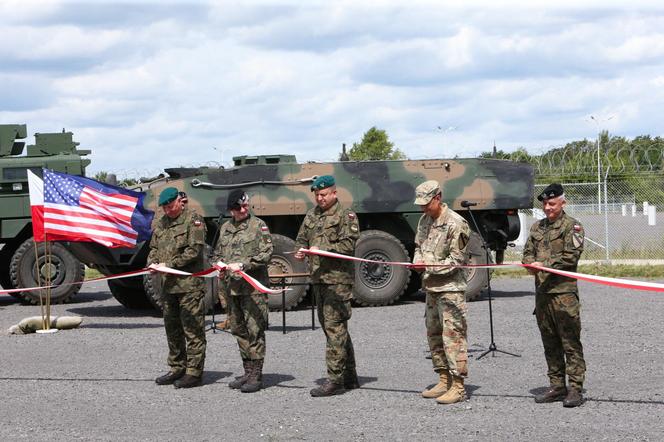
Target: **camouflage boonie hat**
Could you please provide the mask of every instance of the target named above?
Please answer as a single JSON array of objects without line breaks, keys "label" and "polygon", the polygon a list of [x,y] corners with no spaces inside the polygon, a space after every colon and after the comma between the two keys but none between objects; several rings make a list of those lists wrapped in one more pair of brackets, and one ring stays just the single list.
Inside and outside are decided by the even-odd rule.
[{"label": "camouflage boonie hat", "polygon": [[413,204],[420,205],[427,205],[437,194],[441,192],[439,183],[434,180],[429,180],[417,186],[416,190],[415,188],[416,198]]},{"label": "camouflage boonie hat", "polygon": [[320,190],[330,187],[335,185],[335,180],[333,176],[329,175],[324,175],[316,178],[311,186],[311,191]]},{"label": "camouflage boonie hat", "polygon": [[168,204],[174,200],[180,195],[177,189],[173,187],[166,187],[160,194],[158,202],[158,205],[161,206]]}]

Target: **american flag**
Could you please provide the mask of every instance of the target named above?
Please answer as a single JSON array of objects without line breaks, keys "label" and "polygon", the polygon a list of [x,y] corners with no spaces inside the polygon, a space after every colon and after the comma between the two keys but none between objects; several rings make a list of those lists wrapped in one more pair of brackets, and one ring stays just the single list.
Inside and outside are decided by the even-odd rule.
[{"label": "american flag", "polygon": [[[142,202],[144,194],[98,182],[87,178],[69,175],[44,169],[43,174],[43,231],[46,240],[93,241],[109,247],[134,247],[138,241],[149,238],[153,213],[143,208]],[[38,240],[38,229],[33,229]],[[33,206],[33,225],[35,220]]]}]

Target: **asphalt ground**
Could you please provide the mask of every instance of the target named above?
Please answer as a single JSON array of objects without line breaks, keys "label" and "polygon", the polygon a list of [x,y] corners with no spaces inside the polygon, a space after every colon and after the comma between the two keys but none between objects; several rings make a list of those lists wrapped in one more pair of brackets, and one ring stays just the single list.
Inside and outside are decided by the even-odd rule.
[{"label": "asphalt ground", "polygon": [[[532,279],[498,279],[493,282],[495,343],[498,349],[518,353],[520,358],[497,352],[476,360],[491,342],[487,300],[469,304],[470,376],[467,381],[469,401],[447,406],[419,397],[422,389],[436,382],[430,360],[425,359],[424,303],[421,293],[395,306],[354,309],[350,325],[362,388],[329,398],[310,398],[309,391],[325,376],[324,335],[319,327],[312,331],[309,310],[288,311],[287,335],[281,332],[281,312],[270,313],[264,381],[267,388],[252,395],[229,389],[228,384],[242,369],[234,338],[229,333],[209,333],[204,386],[186,390],[156,385],[153,378],[165,372],[166,342],[161,319],[146,312],[126,310],[114,300],[103,283],[85,286],[73,303],[54,307],[54,314],[83,316],[82,328],[46,335],[0,336],[0,440],[439,440],[662,440],[664,429],[664,368],[663,342],[664,295],[581,283],[583,339],[587,364],[586,401],[579,409],[564,409],[561,403],[535,404],[532,396],[547,387],[546,368],[539,334],[533,314]],[[21,305],[8,297],[0,296],[0,325],[3,330],[27,316],[39,314],[39,307]]]}]

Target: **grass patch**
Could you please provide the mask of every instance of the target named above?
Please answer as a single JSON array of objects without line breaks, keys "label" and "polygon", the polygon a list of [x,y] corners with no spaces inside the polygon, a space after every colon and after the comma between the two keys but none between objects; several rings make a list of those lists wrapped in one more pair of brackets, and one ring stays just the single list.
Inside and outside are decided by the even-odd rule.
[{"label": "grass patch", "polygon": [[[664,265],[633,265],[617,264],[613,265],[609,264],[587,264],[578,266],[578,272],[591,275],[620,278],[641,278],[664,279]],[[492,274],[492,278],[511,278],[530,277],[529,273],[523,268],[515,269],[511,268],[494,270]]]},{"label": "grass patch", "polygon": [[102,273],[97,270],[89,268],[86,265],[85,270],[85,280],[88,280],[98,278],[104,276]]}]

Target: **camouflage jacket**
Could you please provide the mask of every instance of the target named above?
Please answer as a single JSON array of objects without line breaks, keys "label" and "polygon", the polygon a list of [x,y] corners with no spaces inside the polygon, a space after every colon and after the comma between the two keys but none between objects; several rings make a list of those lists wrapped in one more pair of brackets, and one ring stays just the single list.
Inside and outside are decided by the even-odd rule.
[{"label": "camouflage jacket", "polygon": [[[353,256],[356,242],[360,235],[359,225],[356,214],[348,209],[343,208],[338,201],[324,212],[317,206],[307,212],[296,239],[296,248],[307,248],[315,246],[323,250]],[[310,268],[313,283],[332,284],[352,284],[354,280],[354,263],[351,261],[312,255],[309,259]]]},{"label": "camouflage jacket", "polygon": [[[449,208],[443,202],[442,206],[443,210],[437,220],[427,215],[422,215],[419,221],[415,241],[414,263],[421,262],[428,264],[463,265],[467,263],[467,247],[470,235],[470,229],[465,219]],[[460,291],[466,291],[466,278],[464,269],[439,267],[427,267],[422,276],[422,285],[424,289],[435,292]]]},{"label": "camouflage jacket", "polygon": [[[185,208],[177,218],[172,219],[164,215],[154,224],[147,264],[163,263],[167,266],[176,269],[193,273],[204,270],[205,263],[204,254],[206,230],[206,226],[203,218],[195,212]],[[201,290],[204,286],[203,278],[191,277],[184,277],[162,274],[163,288],[164,293],[185,293],[195,290]]]},{"label": "camouflage jacket", "polygon": [[[583,250],[584,230],[581,224],[575,219],[569,216],[563,211],[557,220],[550,222],[545,218],[537,222],[531,227],[529,237],[524,248],[522,263],[529,264],[536,262],[541,262],[543,266],[561,270],[576,271],[579,258]],[[578,293],[577,283],[575,279],[552,274],[541,270],[535,275],[536,289],[537,293],[547,293],[551,294],[566,293]]]},{"label": "camouflage jacket", "polygon": [[[222,225],[214,254],[214,263],[220,260],[228,264],[236,262],[242,263],[245,272],[267,286],[268,282],[268,266],[273,250],[272,239],[268,228],[264,221],[250,214],[249,217],[239,222],[232,219]],[[224,288],[228,294],[236,295],[243,294],[250,294],[255,290],[242,279],[240,275],[227,271],[223,280]]]}]

